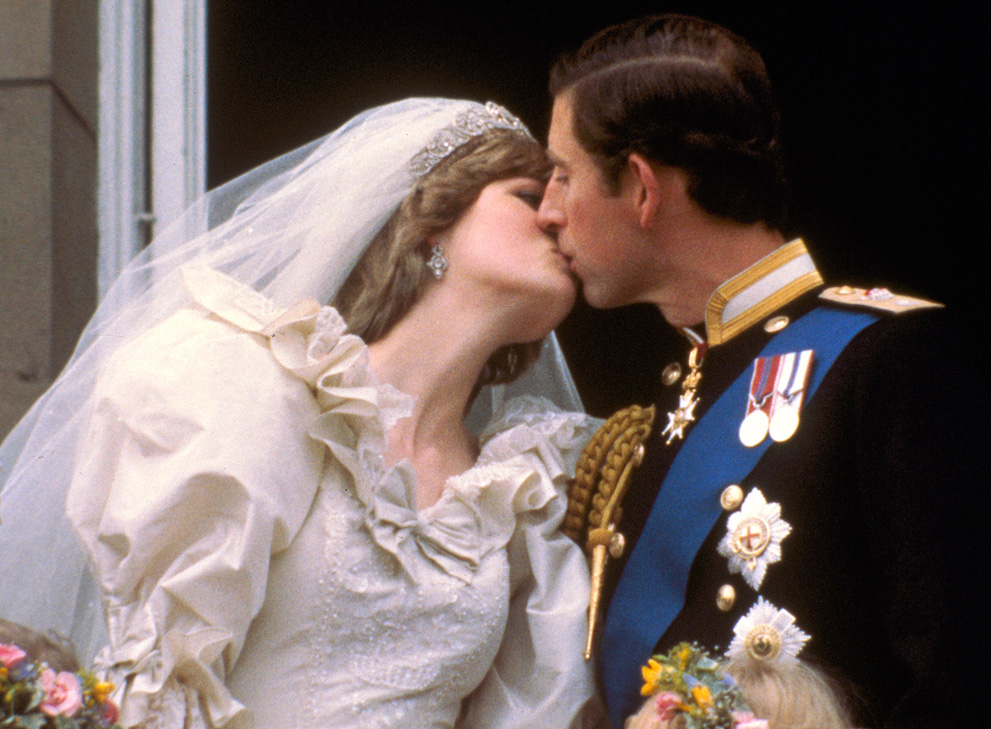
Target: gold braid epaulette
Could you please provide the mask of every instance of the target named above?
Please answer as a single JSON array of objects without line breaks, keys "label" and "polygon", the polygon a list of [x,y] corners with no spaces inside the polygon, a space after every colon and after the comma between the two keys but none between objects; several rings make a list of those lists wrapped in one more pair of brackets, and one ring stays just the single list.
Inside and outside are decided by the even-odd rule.
[{"label": "gold braid epaulette", "polygon": [[615,531],[622,514],[621,505],[632,470],[642,462],[644,451],[643,445],[650,434],[655,414],[655,406],[644,408],[633,405],[614,414],[603,424],[583,450],[577,463],[575,479],[569,491],[568,507],[562,529],[569,537],[585,547],[591,557],[591,588],[588,615],[588,629],[585,656],[586,660],[591,657],[599,615],[599,605],[608,555],[620,557],[624,548],[623,535]]},{"label": "gold braid epaulette", "polygon": [[[575,477],[568,494],[568,505],[562,528],[565,534],[584,547],[588,529],[602,526],[603,511],[614,493],[625,467],[634,457],[650,433],[655,413],[655,406],[643,408],[637,405],[632,405],[613,414],[596,432],[582,451],[577,463]],[[622,511],[617,508],[614,521],[618,522]]]}]

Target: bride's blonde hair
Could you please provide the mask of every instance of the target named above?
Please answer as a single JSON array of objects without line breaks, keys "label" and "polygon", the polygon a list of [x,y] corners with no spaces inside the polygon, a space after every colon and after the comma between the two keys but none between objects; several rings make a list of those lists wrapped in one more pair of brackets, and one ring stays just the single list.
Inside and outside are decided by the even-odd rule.
[{"label": "bride's blonde hair", "polygon": [[[347,323],[349,330],[370,344],[385,336],[416,302],[431,274],[425,264],[430,254],[428,239],[450,227],[478,198],[483,188],[492,182],[513,177],[528,177],[544,181],[550,174],[550,165],[545,152],[537,142],[515,131],[492,129],[465,143],[420,179],[370,245],[346,281],[333,302]],[[503,346],[491,356],[476,386],[509,382],[521,374],[539,355],[540,341]]]}]

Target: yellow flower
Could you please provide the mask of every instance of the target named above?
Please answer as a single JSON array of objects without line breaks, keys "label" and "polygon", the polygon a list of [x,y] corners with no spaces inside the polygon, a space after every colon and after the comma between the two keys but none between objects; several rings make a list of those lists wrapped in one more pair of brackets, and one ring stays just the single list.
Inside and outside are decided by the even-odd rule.
[{"label": "yellow flower", "polygon": [[676,655],[682,670],[687,666],[687,663],[692,654],[691,646],[683,643],[678,650]]},{"label": "yellow flower", "polygon": [[116,686],[111,682],[105,682],[101,681],[96,684],[93,689],[93,695],[97,702],[101,704],[106,702],[108,696],[112,693]]},{"label": "yellow flower", "polygon": [[647,665],[641,668],[644,684],[641,690],[641,696],[648,696],[656,689],[662,673],[665,669],[662,665],[652,658],[650,658]]},{"label": "yellow flower", "polygon": [[704,685],[696,685],[691,690],[692,696],[695,702],[703,712],[707,712],[711,708],[713,703],[711,693],[708,687]]}]

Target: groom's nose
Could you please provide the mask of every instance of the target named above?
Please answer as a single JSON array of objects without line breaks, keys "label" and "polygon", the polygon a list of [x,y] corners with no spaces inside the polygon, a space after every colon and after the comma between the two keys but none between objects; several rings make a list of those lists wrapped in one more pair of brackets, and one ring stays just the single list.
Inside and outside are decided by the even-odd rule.
[{"label": "groom's nose", "polygon": [[560,201],[560,192],[552,182],[547,187],[537,212],[537,223],[540,228],[554,234],[564,227],[566,221]]}]

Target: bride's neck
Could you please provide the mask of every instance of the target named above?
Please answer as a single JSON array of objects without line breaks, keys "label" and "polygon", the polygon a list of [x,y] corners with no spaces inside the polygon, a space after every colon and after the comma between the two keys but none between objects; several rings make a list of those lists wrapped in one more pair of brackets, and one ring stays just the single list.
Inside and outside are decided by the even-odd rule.
[{"label": "bride's neck", "polygon": [[470,468],[477,457],[477,445],[473,436],[463,425],[462,418],[478,376],[488,358],[497,347],[484,319],[457,307],[440,309],[427,303],[413,307],[385,337],[369,346],[370,365],[377,379],[415,398],[412,415],[398,422],[389,432],[387,462],[392,463],[404,458],[411,463],[417,475],[417,504],[421,508],[436,502],[447,479]]},{"label": "bride's neck", "polygon": [[430,301],[420,301],[381,339],[369,346],[371,368],[378,380],[393,386],[417,400],[411,420],[414,447],[420,440],[434,441],[439,434],[450,433],[460,428],[462,417],[475,383],[487,360],[498,347],[498,338],[491,323],[475,312]]}]

